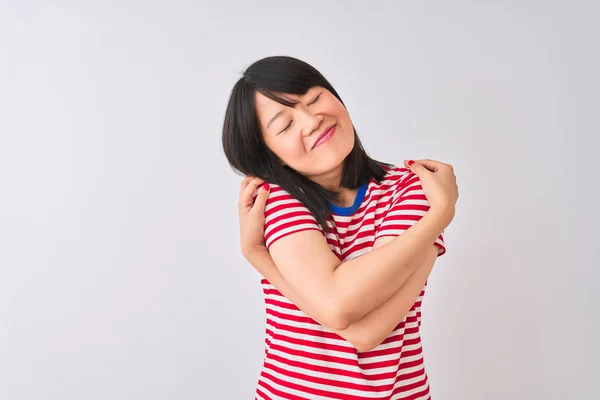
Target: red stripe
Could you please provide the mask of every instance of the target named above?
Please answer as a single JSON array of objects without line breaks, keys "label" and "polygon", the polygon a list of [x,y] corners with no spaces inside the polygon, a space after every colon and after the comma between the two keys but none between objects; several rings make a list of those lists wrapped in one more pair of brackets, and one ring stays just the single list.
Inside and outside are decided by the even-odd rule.
[{"label": "red stripe", "polygon": [[[283,399],[298,400],[309,400],[309,399],[302,397],[297,396],[295,395],[293,396],[287,393],[285,393],[279,390],[272,387],[272,386],[265,382],[259,380],[258,384],[263,387],[270,391],[272,393]],[[262,372],[261,375],[265,375]]]},{"label": "red stripe", "polygon": [[268,319],[267,321],[269,326],[271,326],[277,330],[282,330],[293,333],[298,334],[310,335],[311,336],[330,339],[335,340],[346,341],[342,337],[332,332],[321,330],[304,328],[300,328],[289,325],[284,324]]},{"label": "red stripe", "polygon": [[[353,383],[344,381],[320,377],[314,376],[307,374],[297,372],[293,372],[282,368],[268,362],[265,362],[265,367],[268,367],[269,369],[282,375],[286,375],[293,374],[295,379],[300,379],[305,382],[323,385],[333,388],[339,388],[348,389],[370,393],[378,393],[391,391],[394,387],[394,383],[392,383],[381,385],[370,385]],[[346,373],[340,376],[347,376]]]},{"label": "red stripe", "polygon": [[326,349],[332,352],[337,352],[341,353],[354,354],[356,353],[356,349],[350,346],[336,345],[336,344],[311,341],[304,339],[292,337],[279,332],[277,333],[273,333],[273,339],[274,339],[299,346],[305,346],[314,349]]},{"label": "red stripe", "polygon": [[[349,231],[345,233],[341,233],[340,231],[339,235],[340,239],[344,242],[348,242],[348,239],[353,238],[353,240],[361,239],[365,239],[366,238],[370,239],[372,245],[374,241],[374,236],[375,230],[373,226],[371,226],[368,230],[361,232],[355,231],[352,233]],[[347,244],[345,251],[348,251],[349,248]]]},{"label": "red stripe", "polygon": [[412,372],[399,375],[397,375],[396,380],[396,382],[400,382],[416,378],[420,376],[424,375],[425,371],[423,367],[420,369]]},{"label": "red stripe", "polygon": [[[286,233],[279,236],[275,239],[271,241],[271,236],[272,238],[274,232],[271,232],[269,235],[265,236],[265,242],[269,244],[267,244],[267,249],[269,249],[272,244],[276,242],[276,241],[293,233],[301,232],[302,231],[315,230],[323,232],[319,228],[315,226],[316,227],[306,227],[301,229],[297,229]],[[276,230],[277,233],[280,230]]]},{"label": "red stripe", "polygon": [[272,399],[259,389],[257,387],[257,392],[256,390],[257,395],[260,395],[263,400],[272,400]]},{"label": "red stripe", "polygon": [[[292,303],[288,303],[278,300],[270,298],[266,298],[264,302],[268,305],[278,306],[277,307],[289,309],[289,310],[300,311],[299,308]],[[283,296],[280,297],[284,298]]]},{"label": "red stripe", "polygon": [[[426,385],[427,383],[427,376],[428,375],[424,374],[424,378],[421,380],[414,383],[402,386],[399,386],[394,389],[392,395],[395,395],[399,393],[405,392],[419,388]],[[427,393],[428,389],[427,392],[424,388],[424,394]],[[416,396],[412,396],[413,399]]]},{"label": "red stripe", "polygon": [[[301,357],[322,361],[347,365],[360,365],[361,369],[366,370],[382,368],[386,368],[392,366],[397,366],[397,371],[404,369],[413,367],[422,364],[423,361],[421,357],[413,361],[398,363],[398,360],[404,357],[408,357],[422,355],[422,347],[409,351],[399,351],[395,352],[400,356],[392,359],[368,363],[369,362],[364,362],[369,358],[376,357],[372,354],[371,357],[361,358],[361,353],[357,353],[361,361],[357,364],[356,360],[324,354],[314,353],[307,351],[291,349],[279,343],[275,344],[271,343],[269,348],[283,353]],[[269,359],[276,355],[269,353],[266,358]],[[284,337],[281,339],[285,339],[288,337]]]},{"label": "red stripe", "polygon": [[353,366],[357,365],[356,360],[335,356],[331,354],[322,354],[312,353],[307,351],[299,350],[288,348],[276,343],[271,345],[271,349],[299,357],[334,363],[344,364]]},{"label": "red stripe", "polygon": [[282,313],[272,309],[273,308],[267,308],[266,311],[267,314],[270,315],[290,321],[292,321],[300,323],[305,323],[310,324],[319,325],[318,323],[311,318],[307,316],[296,316]]},{"label": "red stripe", "polygon": [[361,361],[360,364],[360,368],[364,370],[369,370],[374,369],[385,368],[398,365],[398,360],[396,359],[391,359],[389,360],[385,360],[374,362],[369,362],[371,363]]},{"label": "red stripe", "polygon": [[[388,344],[396,342],[403,341],[405,335],[410,334],[415,332],[403,332],[400,334],[395,334],[393,331],[392,334],[385,339],[381,344]],[[418,332],[418,325],[416,329],[415,327],[416,332]],[[403,344],[408,344],[406,343],[408,342],[404,341]]]},{"label": "red stripe", "polygon": [[350,248],[346,251],[344,251],[344,255],[345,257],[349,257],[354,253],[363,250],[367,248],[371,248],[373,246],[374,242],[373,240],[366,242],[358,244]]},{"label": "red stripe", "polygon": [[264,213],[267,221],[269,225],[275,224],[283,220],[290,220],[288,219],[297,218],[292,222],[295,224],[300,223],[298,222],[306,220],[310,223],[315,223],[315,220],[313,216],[307,209],[295,211],[291,211],[282,214],[276,217],[271,217],[271,215],[283,210],[287,208],[293,207],[295,208],[300,206],[285,204],[278,206],[274,207]]},{"label": "red stripe", "polygon": [[405,340],[398,346],[377,350],[372,350],[368,352],[360,354],[361,358],[365,358],[386,356],[398,354],[402,352],[405,345],[406,346],[414,345],[420,343],[420,338],[418,337],[415,339]]},{"label": "red stripe", "polygon": [[[315,229],[318,229],[318,226],[315,221],[309,218],[305,218],[303,219],[297,219],[293,221],[290,221],[279,224],[278,226],[269,230],[270,227],[277,223],[277,221],[271,220],[267,220],[265,227],[265,233],[267,230],[270,232],[266,233],[266,237],[269,237],[281,231],[296,227],[297,229],[290,229],[293,230],[302,229],[306,229],[307,227],[298,228],[301,225],[308,225]],[[277,218],[281,220],[286,216],[282,216]]]},{"label": "red stripe", "polygon": [[[323,397],[344,400],[374,400],[370,397],[357,396],[346,394],[336,393],[336,392],[317,389],[283,380],[276,377],[263,370],[261,375],[282,386],[285,387],[303,392],[305,393]],[[288,375],[295,378],[295,374],[289,373],[288,371]],[[295,397],[283,397],[286,399],[292,399]]]},{"label": "red stripe", "polygon": [[268,358],[290,366],[322,373],[335,374],[342,376],[350,377],[363,380],[373,381],[393,378],[397,376],[397,371],[368,375],[361,372],[349,371],[349,370],[332,367],[321,366],[289,359],[271,353]]}]

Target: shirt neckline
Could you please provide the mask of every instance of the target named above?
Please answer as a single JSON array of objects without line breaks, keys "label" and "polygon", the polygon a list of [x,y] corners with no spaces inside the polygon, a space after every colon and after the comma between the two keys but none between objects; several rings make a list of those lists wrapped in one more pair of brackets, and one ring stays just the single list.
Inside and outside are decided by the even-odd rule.
[{"label": "shirt neckline", "polygon": [[358,209],[361,205],[365,197],[368,185],[369,184],[362,184],[358,189],[354,202],[351,206],[347,207],[343,207],[335,205],[330,202],[329,207],[331,213],[342,216],[350,216],[354,214]]}]

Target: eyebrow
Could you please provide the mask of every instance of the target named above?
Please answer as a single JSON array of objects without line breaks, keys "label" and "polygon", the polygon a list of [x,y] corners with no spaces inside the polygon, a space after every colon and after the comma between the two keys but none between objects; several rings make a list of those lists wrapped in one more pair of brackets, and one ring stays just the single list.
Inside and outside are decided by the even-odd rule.
[{"label": "eyebrow", "polygon": [[[284,113],[284,110],[281,110],[271,118],[267,125],[267,129],[266,127],[267,130],[273,122],[280,116]],[[313,88],[309,89],[305,95],[308,94],[308,93]]]},{"label": "eyebrow", "polygon": [[285,111],[283,110],[279,111],[275,116],[273,116],[267,125],[267,130],[269,127],[274,121],[276,119]]}]

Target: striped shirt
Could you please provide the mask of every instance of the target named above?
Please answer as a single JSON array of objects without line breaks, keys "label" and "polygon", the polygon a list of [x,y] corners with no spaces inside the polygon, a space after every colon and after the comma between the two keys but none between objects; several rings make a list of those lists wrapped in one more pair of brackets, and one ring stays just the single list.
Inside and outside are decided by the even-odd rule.
[{"label": "striped shirt", "polygon": [[[372,350],[361,352],[340,336],[319,324],[301,311],[266,280],[262,279],[267,319],[264,362],[255,395],[255,399],[430,399],[428,378],[424,368],[420,335],[422,290],[409,312],[384,342]],[[370,251],[378,237],[399,235],[422,217],[430,207],[417,176],[406,168],[386,167],[386,174],[381,183],[373,180],[359,188],[354,204],[349,207],[330,206],[331,214],[328,219],[329,232],[325,234],[309,210],[277,185],[272,185],[266,208],[265,241],[267,248],[282,237],[305,230],[317,230],[324,234],[331,249],[341,261],[347,261]],[[440,255],[445,254],[445,245],[441,234],[436,243]]]}]

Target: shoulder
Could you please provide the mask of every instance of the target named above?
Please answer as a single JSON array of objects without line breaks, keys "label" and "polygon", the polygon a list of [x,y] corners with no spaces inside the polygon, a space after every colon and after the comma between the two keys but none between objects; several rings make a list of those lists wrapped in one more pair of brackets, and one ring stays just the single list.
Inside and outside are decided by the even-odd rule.
[{"label": "shoulder", "polygon": [[395,192],[403,191],[405,189],[416,185],[420,186],[420,181],[417,175],[413,173],[410,169],[393,165],[384,165],[385,175],[383,179],[379,184],[382,189],[386,189]]},{"label": "shoulder", "polygon": [[269,195],[267,201],[267,210],[273,211],[273,209],[283,209],[293,207],[303,207],[303,204],[280,186],[276,184],[268,182],[264,182],[260,187],[259,186],[253,195],[255,198],[258,194],[260,189],[269,189]]},{"label": "shoulder", "polygon": [[277,184],[269,184],[270,191],[265,210],[265,240],[268,247],[282,237],[305,230],[321,230],[320,226],[317,222],[314,216],[304,204],[291,195]]},{"label": "shoulder", "polygon": [[266,208],[267,213],[271,213],[288,209],[294,209],[292,208],[308,210],[302,203],[285,190],[278,185],[272,183],[268,183],[270,190]]}]

